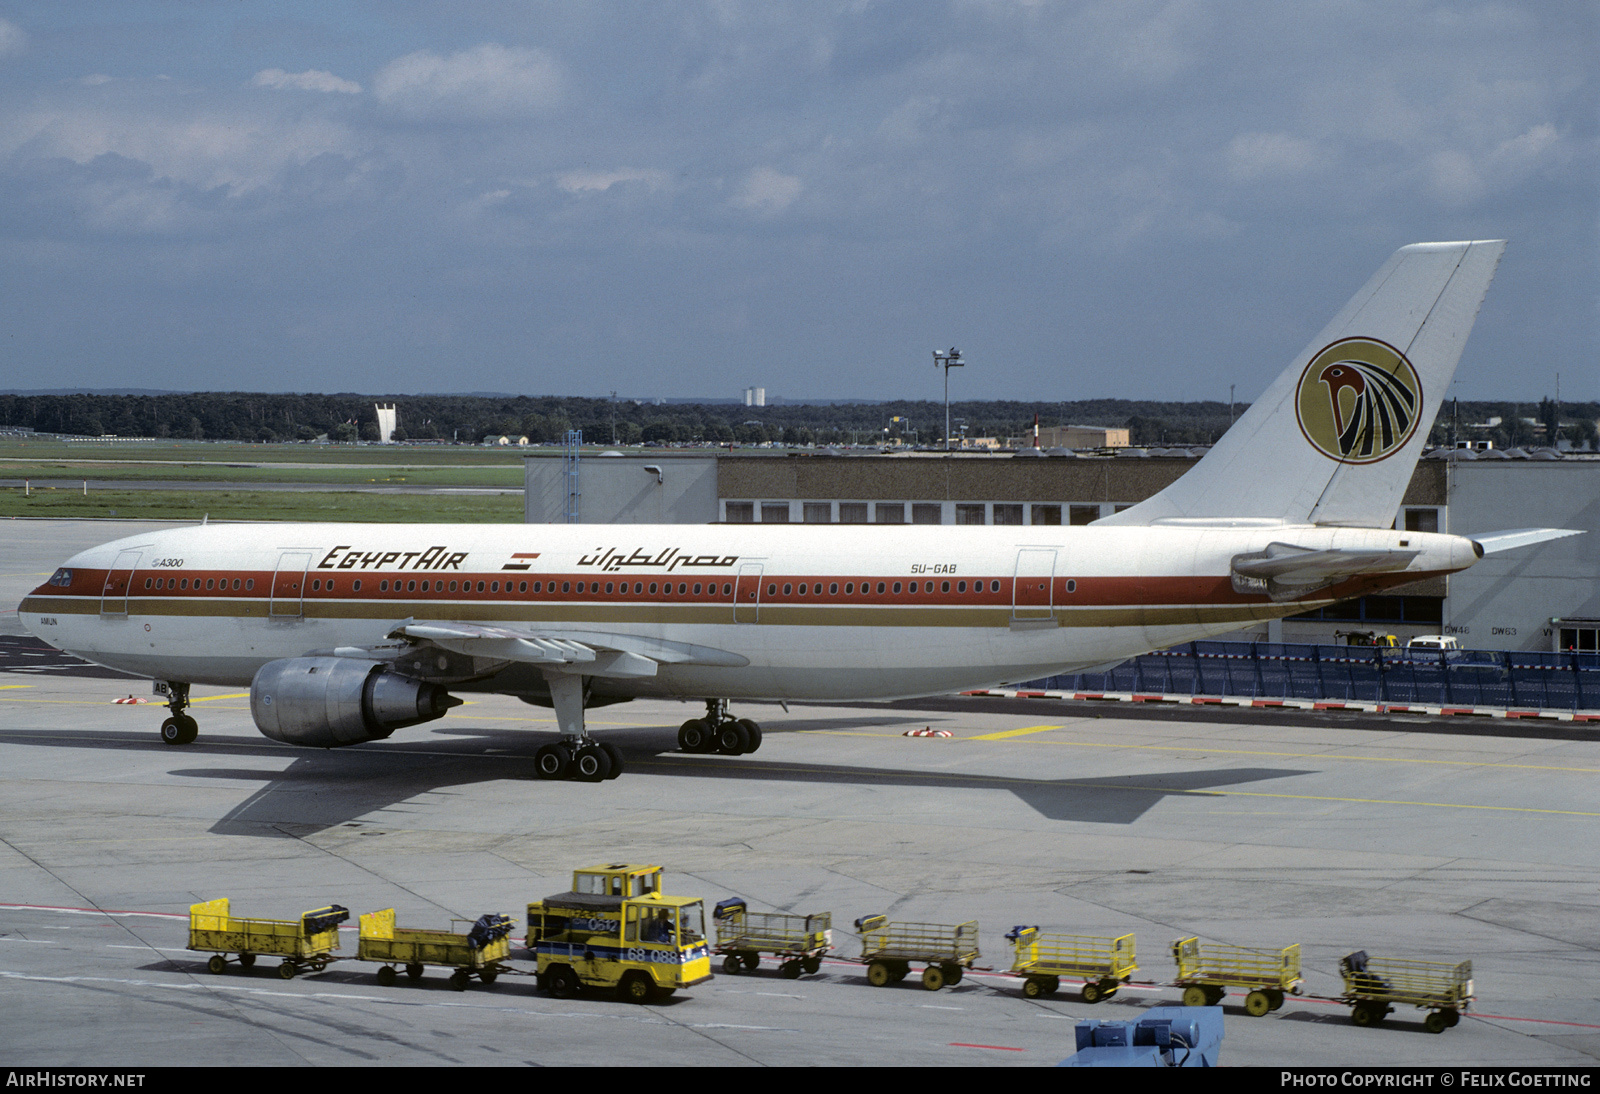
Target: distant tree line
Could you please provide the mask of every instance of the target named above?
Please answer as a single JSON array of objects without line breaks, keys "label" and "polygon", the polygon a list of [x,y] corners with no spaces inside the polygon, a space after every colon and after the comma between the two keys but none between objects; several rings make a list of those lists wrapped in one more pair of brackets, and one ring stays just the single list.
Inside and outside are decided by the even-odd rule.
[{"label": "distant tree line", "polygon": [[[943,440],[944,407],[932,401],[808,405],[669,404],[597,398],[516,396],[196,393],[163,395],[0,395],[0,428],[23,427],[46,433],[261,442],[378,439],[375,403],[395,403],[398,415],[397,439],[473,443],[501,436],[557,444],[570,429],[583,430],[585,443],[860,444],[888,441],[935,444]],[[970,437],[1026,437],[1036,419],[1044,426],[1067,424],[1128,428],[1133,445],[1187,445],[1213,443],[1248,406],[1212,402],[1164,402],[1104,399],[1063,402],[964,401],[951,404],[952,431]],[[1596,425],[1600,403],[1555,403],[1547,398],[1539,403],[1465,402],[1447,404],[1433,427],[1432,440],[1491,439],[1502,447],[1550,442],[1552,436],[1566,437],[1576,447],[1597,448]]]}]

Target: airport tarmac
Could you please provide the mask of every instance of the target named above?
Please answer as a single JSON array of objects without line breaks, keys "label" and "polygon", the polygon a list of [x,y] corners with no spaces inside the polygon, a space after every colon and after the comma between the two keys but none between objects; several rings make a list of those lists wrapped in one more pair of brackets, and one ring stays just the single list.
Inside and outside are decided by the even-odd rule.
[{"label": "airport tarmac", "polygon": [[[590,728],[625,752],[628,772],[602,785],[537,781],[532,755],[556,730],[549,711],[482,696],[441,719],[350,750],[298,751],[260,736],[239,690],[195,689],[200,740],[179,749],[159,743],[160,705],[114,702],[148,695],[148,684],[92,673],[12,639],[0,655],[0,1062],[8,1065],[849,1064],[1049,1065],[1071,1054],[1078,1018],[1119,1018],[1177,1000],[1169,944],[1182,936],[1247,946],[1301,945],[1306,995],[1259,1019],[1228,998],[1222,1065],[1592,1066],[1600,1054],[1600,906],[1593,851],[1600,828],[1600,734],[1552,724],[1449,728],[1398,719],[1192,718],[1156,711],[1107,717],[1084,703],[971,699],[847,707],[739,705],[767,731],[761,752],[740,758],[676,753],[675,728],[696,706],[641,701],[593,711]],[[213,976],[185,944],[188,905],[226,895],[237,914],[283,918],[335,901],[357,913],[394,906],[401,925],[439,928],[495,910],[522,922],[524,902],[567,888],[573,866],[621,860],[662,863],[668,891],[715,900],[738,894],[755,909],[834,913],[836,954],[816,976],[784,981],[774,969],[717,979],[660,1005],[637,1007],[600,995],[555,1001],[519,975],[457,993],[434,971],[419,984],[380,988],[346,931],[342,959],[322,973],[281,981],[270,963]],[[1458,1027],[1431,1036],[1414,1008],[1362,1030],[1336,1002],[1339,956],[1353,951],[1473,964],[1479,1002]],[[1113,1000],[1086,1006],[1068,984],[1056,998],[1024,999],[1002,935],[1016,923],[1087,934],[1137,934],[1140,972]],[[984,971],[935,994],[915,982],[868,987],[851,922],[871,913],[930,922],[980,921]],[[0,594],[88,542],[124,534],[104,523],[45,536],[0,537]],[[903,737],[928,726],[951,738]]]}]

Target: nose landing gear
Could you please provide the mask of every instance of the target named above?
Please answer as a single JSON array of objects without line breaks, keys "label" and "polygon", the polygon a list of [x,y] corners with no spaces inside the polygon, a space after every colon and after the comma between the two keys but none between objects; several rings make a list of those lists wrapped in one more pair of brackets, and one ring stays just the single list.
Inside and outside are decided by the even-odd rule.
[{"label": "nose landing gear", "polygon": [[720,752],[731,756],[757,751],[762,743],[762,731],[759,725],[750,719],[733,719],[727,715],[727,701],[723,699],[706,699],[707,714],[705,718],[686,721],[680,728],[678,738],[680,750],[689,753]]},{"label": "nose landing gear", "polygon": [[198,733],[197,721],[183,712],[190,705],[189,694],[190,684],[168,681],[167,685],[169,701],[168,705],[171,715],[161,724],[160,733],[163,742],[169,745],[182,745],[191,743],[196,740]]}]

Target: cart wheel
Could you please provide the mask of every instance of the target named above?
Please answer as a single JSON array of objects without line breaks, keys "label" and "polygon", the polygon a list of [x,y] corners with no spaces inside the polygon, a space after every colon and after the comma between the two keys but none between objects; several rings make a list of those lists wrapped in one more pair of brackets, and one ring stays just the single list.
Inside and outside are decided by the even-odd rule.
[{"label": "cart wheel", "polygon": [[780,967],[780,977],[787,979],[797,979],[802,975],[803,969],[802,961],[796,960],[789,960],[782,963]]},{"label": "cart wheel", "polygon": [[1099,984],[1095,982],[1085,982],[1081,989],[1080,995],[1083,1002],[1087,1004],[1094,1004],[1100,1001],[1104,994]]},{"label": "cart wheel", "polygon": [[220,974],[224,972],[226,967],[226,960],[224,956],[218,954],[212,956],[207,963],[208,970],[214,974]]},{"label": "cart wheel", "polygon": [[654,994],[654,984],[649,976],[641,972],[631,972],[624,977],[619,986],[620,995],[627,1002],[641,1005],[650,1002]]},{"label": "cart wheel", "polygon": [[1353,1007],[1351,1019],[1354,1024],[1360,1027],[1369,1027],[1376,1026],[1381,1020],[1384,1013],[1380,1008],[1382,1004],[1373,1004],[1366,1002],[1359,1002]]},{"label": "cart wheel", "polygon": [[1284,991],[1269,988],[1266,992],[1270,1006],[1270,1010],[1275,1011],[1281,1008],[1285,1000]]},{"label": "cart wheel", "polygon": [[320,973],[326,968],[329,963],[328,959],[324,957],[318,957],[311,962],[312,967],[314,972]]},{"label": "cart wheel", "polygon": [[743,963],[740,957],[736,954],[729,954],[724,957],[722,964],[723,973],[730,975],[735,975],[741,972],[743,968]]},{"label": "cart wheel", "polygon": [[497,970],[491,968],[487,968],[479,971],[479,978],[482,983],[487,986],[495,983],[499,975]]},{"label": "cart wheel", "polygon": [[458,969],[449,977],[449,984],[452,989],[459,991],[464,991],[470,983],[470,974],[463,970]]},{"label": "cart wheel", "polygon": [[1208,992],[1203,986],[1191,985],[1183,989],[1181,1000],[1183,1006],[1204,1006],[1209,1004]]},{"label": "cart wheel", "polygon": [[890,964],[890,972],[891,982],[897,983],[904,980],[910,973],[910,963],[897,961]]},{"label": "cart wheel", "polygon": [[405,969],[407,976],[413,981],[419,980],[423,976],[424,970],[424,965],[413,963],[407,965]]},{"label": "cart wheel", "polygon": [[238,955],[237,959],[239,964],[246,969],[252,968],[256,960],[256,955],[248,952],[243,952]]},{"label": "cart wheel", "polygon": [[922,986],[928,991],[937,991],[945,986],[946,980],[943,970],[940,966],[930,965],[924,969],[921,978]]},{"label": "cart wheel", "polygon": [[1270,999],[1264,991],[1258,990],[1253,990],[1246,996],[1245,1007],[1246,1013],[1254,1017],[1264,1016],[1272,1009]]},{"label": "cart wheel", "polygon": [[567,965],[558,965],[550,967],[545,976],[545,989],[555,998],[567,998],[577,994],[580,983],[574,971]]},{"label": "cart wheel", "polygon": [[292,962],[284,961],[278,968],[278,974],[281,978],[286,980],[293,979],[297,974],[298,970]]},{"label": "cart wheel", "polygon": [[1209,986],[1205,989],[1207,992],[1207,1005],[1214,1006],[1219,1005],[1226,996],[1226,992],[1223,988],[1215,986]]},{"label": "cart wheel", "polygon": [[761,962],[761,958],[759,953],[755,951],[747,951],[741,954],[741,958],[745,969],[753,971],[759,968]]},{"label": "cart wheel", "polygon": [[1049,993],[1047,982],[1044,978],[1031,977],[1026,979],[1023,985],[1023,994],[1028,998],[1038,998]]},{"label": "cart wheel", "polygon": [[396,981],[397,977],[396,970],[391,966],[385,965],[378,970],[376,974],[376,978],[379,985],[385,987],[391,987]]},{"label": "cart wheel", "polygon": [[960,984],[963,978],[964,970],[959,964],[947,963],[940,966],[946,982],[949,987],[954,987]]},{"label": "cart wheel", "polygon": [[814,956],[804,959],[804,970],[806,974],[814,975],[820,971],[821,965],[821,958],[817,956]]},{"label": "cart wheel", "polygon": [[1453,1027],[1459,1024],[1460,1019],[1460,1015],[1458,1011],[1452,1009],[1442,1012],[1447,1015],[1449,1027]]},{"label": "cart wheel", "polygon": [[871,985],[881,987],[894,981],[889,966],[882,962],[873,962],[868,966],[867,977]]},{"label": "cart wheel", "polygon": [[1428,1014],[1424,1021],[1424,1026],[1427,1031],[1434,1034],[1440,1034],[1451,1025],[1446,1011],[1433,1011]]}]

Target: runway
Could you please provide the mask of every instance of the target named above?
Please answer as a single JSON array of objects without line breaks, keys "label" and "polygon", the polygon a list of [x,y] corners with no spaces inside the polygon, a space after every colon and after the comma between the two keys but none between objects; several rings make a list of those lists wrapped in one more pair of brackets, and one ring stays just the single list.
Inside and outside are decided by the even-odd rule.
[{"label": "runway", "polygon": [[[532,755],[556,730],[548,711],[488,696],[382,742],[329,752],[288,749],[258,734],[242,692],[196,688],[197,743],[176,749],[158,741],[159,705],[114,703],[148,685],[36,661],[20,641],[0,661],[0,1055],[10,1065],[840,1064],[1040,1066],[1071,1055],[1073,1022],[1177,1002],[1169,944],[1180,937],[1275,948],[1300,943],[1307,994],[1258,1019],[1228,998],[1223,1065],[1592,1065],[1600,1053],[1600,910],[1592,852],[1600,832],[1600,741],[1567,725],[1419,725],[1395,719],[1309,721],[1265,712],[1201,718],[1036,700],[939,699],[918,705],[738,707],[765,727],[765,745],[751,757],[687,756],[674,751],[673,732],[694,706],[640,701],[594,711],[590,728],[623,749],[629,771],[608,784],[546,783],[533,778]],[[286,982],[267,964],[214,976],[185,944],[188,905],[226,895],[238,914],[283,918],[335,901],[358,913],[394,906],[402,925],[439,928],[495,910],[522,924],[524,903],[567,888],[572,867],[606,861],[660,862],[669,892],[715,900],[742,895],[755,910],[832,911],[836,953],[817,976],[725,975],[659,1006],[634,1007],[603,995],[552,1000],[521,976],[455,993],[440,975],[381,989],[346,931],[340,963]],[[1478,1000],[1471,1015],[1440,1036],[1422,1031],[1420,1010],[1402,1009],[1377,1030],[1353,1027],[1338,995],[1337,959],[1352,951],[1473,964]],[[1113,1000],[1090,1006],[1068,985],[1056,998],[1024,999],[1002,935],[1017,923],[1088,934],[1137,934],[1140,972]],[[852,922],[871,913],[930,922],[980,921],[984,971],[935,994],[915,983],[868,987]],[[7,574],[44,573],[73,549],[65,532],[8,540],[0,559]],[[951,732],[947,739],[902,736],[924,726]],[[94,542],[125,533],[99,524]]]}]

